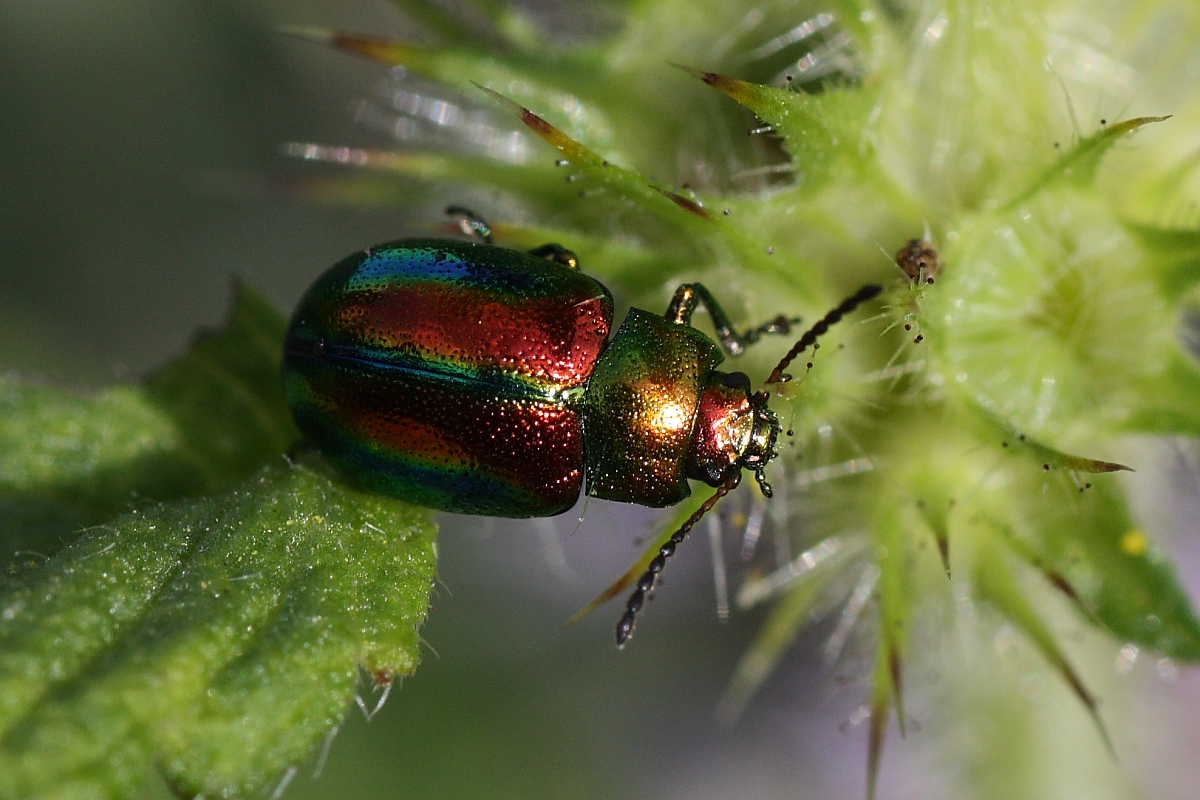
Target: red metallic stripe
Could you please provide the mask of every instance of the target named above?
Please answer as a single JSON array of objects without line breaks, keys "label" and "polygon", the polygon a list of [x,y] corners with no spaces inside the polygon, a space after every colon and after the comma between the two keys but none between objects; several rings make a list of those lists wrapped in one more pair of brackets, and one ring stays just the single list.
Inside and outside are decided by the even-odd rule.
[{"label": "red metallic stripe", "polygon": [[587,381],[610,333],[603,296],[526,298],[457,284],[422,281],[389,287],[383,291],[358,292],[346,296],[335,323],[359,343],[421,357],[433,363],[448,363],[470,367],[491,367],[564,388],[580,387]]},{"label": "red metallic stripe", "polygon": [[543,498],[548,506],[572,503],[582,489],[583,443],[582,424],[577,411],[551,402],[497,397],[463,382],[434,380],[424,376],[400,375],[363,384],[347,373],[323,387],[330,395],[347,435],[365,446],[403,461],[466,473],[484,471],[525,492]]}]

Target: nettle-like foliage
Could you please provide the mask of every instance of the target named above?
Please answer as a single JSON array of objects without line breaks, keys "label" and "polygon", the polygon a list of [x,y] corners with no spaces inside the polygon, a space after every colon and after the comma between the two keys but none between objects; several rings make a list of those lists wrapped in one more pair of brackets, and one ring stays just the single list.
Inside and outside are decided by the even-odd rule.
[{"label": "nettle-like foliage", "polygon": [[426,615],[436,566],[434,530],[428,511],[345,487],[312,453],[287,461],[282,454],[297,440],[283,396],[279,370],[285,320],[249,290],[239,289],[231,316],[221,331],[199,335],[189,351],[136,385],[117,385],[87,397],[6,375],[0,376],[0,766],[0,798],[135,797],[164,779],[179,796],[245,796],[293,777],[295,767],[339,727],[366,671],[381,693],[420,662],[419,628]]},{"label": "nettle-like foliage", "polygon": [[[1200,103],[1190,92],[1200,68],[1200,8],[1166,3],[959,2],[643,2],[620,5],[606,35],[578,42],[548,33],[516,10],[482,1],[452,13],[431,2],[397,2],[429,44],[304,29],[295,32],[404,69],[385,102],[363,105],[363,119],[398,133],[405,146],[388,152],[295,143],[294,155],[361,168],[314,182],[329,196],[374,203],[410,203],[414,180],[441,187],[476,185],[506,196],[512,216],[538,225],[497,224],[498,242],[519,248],[559,240],[621,297],[655,309],[682,280],[704,280],[736,317],[751,324],[783,312],[813,319],[866,281],[889,284],[880,304],[835,329],[772,399],[794,443],[773,466],[770,502],[746,486],[722,503],[731,521],[744,516],[747,551],[764,529],[785,535],[800,556],[747,578],[735,598],[739,606],[774,603],[762,632],[735,675],[725,708],[739,709],[811,616],[844,600],[843,621],[875,628],[869,774],[872,785],[891,708],[903,727],[902,685],[922,621],[971,602],[1024,635],[1103,727],[1098,709],[1046,609],[1072,606],[1085,624],[1178,661],[1200,659],[1200,626],[1168,565],[1130,506],[1124,468],[1156,469],[1134,436],[1200,435],[1200,371],[1182,339],[1200,271],[1200,185],[1193,135]],[[279,784],[338,727],[364,667],[378,686],[415,669],[436,557],[428,512],[346,488],[314,454],[283,460],[295,437],[278,381],[282,318],[244,291],[227,327],[145,381],[82,397],[5,375],[0,382],[0,536],[7,567],[0,579],[0,796],[130,796],[159,774],[181,795],[242,796]],[[756,346],[738,365],[761,382],[777,355],[774,338]],[[665,537],[704,500],[702,495],[664,520]]]},{"label": "nettle-like foliage", "polygon": [[[1190,89],[1200,64],[1200,9],[1171,3],[862,2],[626,3],[613,33],[584,41],[559,41],[510,8],[488,6],[488,21],[463,19],[416,0],[397,5],[432,35],[429,43],[302,28],[294,33],[404,69],[385,101],[364,104],[363,117],[399,135],[404,147],[387,151],[294,144],[293,155],[363,168],[325,181],[326,195],[372,202],[403,201],[413,178],[442,186],[472,184],[503,192],[533,225],[498,225],[500,243],[523,248],[551,239],[576,249],[584,267],[642,306],[659,308],[681,280],[704,280],[747,322],[798,311],[811,319],[866,280],[889,284],[878,316],[843,324],[775,402],[794,438],[772,478],[779,491],[769,504],[746,488],[727,504],[792,535],[803,557],[748,580],[737,597],[742,606],[770,600],[775,608],[733,682],[728,708],[741,707],[803,624],[834,595],[873,608],[876,646],[869,765],[872,787],[890,706],[903,726],[902,677],[918,612],[951,600],[954,584],[1023,634],[1104,727],[1094,700],[1043,611],[1054,594],[1111,637],[1187,662],[1200,658],[1200,627],[1169,566],[1130,508],[1124,470],[1156,468],[1132,437],[1200,434],[1200,370],[1183,340],[1200,273],[1200,184],[1193,136],[1200,100]],[[764,378],[772,354],[757,352],[739,367]]]}]

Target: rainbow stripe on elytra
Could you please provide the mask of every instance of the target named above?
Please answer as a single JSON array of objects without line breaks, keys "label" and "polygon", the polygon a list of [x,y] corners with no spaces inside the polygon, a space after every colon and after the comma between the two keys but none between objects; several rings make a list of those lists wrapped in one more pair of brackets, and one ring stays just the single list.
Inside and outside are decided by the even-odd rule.
[{"label": "rainbow stripe on elytra", "polygon": [[298,425],[345,472],[365,486],[429,506],[470,513],[510,516],[539,516],[559,513],[573,504],[582,487],[583,423],[578,401],[607,340],[612,316],[612,298],[601,284],[580,273],[523,253],[481,244],[440,240],[410,240],[377,247],[347,258],[321,277],[302,300],[292,320],[285,352],[285,385]]},{"label": "rainbow stripe on elytra", "polygon": [[[531,393],[549,396],[584,385],[607,337],[611,320],[611,298],[595,280],[515,251],[468,243],[454,249],[437,240],[427,248],[409,242],[402,248],[377,247],[355,264],[329,306],[317,312],[327,320],[322,332],[330,348],[350,348],[356,358],[414,369],[437,369],[467,377],[494,380],[502,375],[529,388]],[[478,249],[486,247],[488,259],[481,259]]]}]

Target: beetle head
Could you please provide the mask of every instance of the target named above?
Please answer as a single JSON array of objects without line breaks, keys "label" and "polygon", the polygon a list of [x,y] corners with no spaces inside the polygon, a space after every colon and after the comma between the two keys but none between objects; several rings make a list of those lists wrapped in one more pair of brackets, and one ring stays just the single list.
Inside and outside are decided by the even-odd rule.
[{"label": "beetle head", "polygon": [[756,480],[764,496],[768,498],[772,496],[772,488],[765,478],[765,470],[768,463],[779,454],[775,446],[781,427],[778,417],[768,406],[769,392],[761,391],[755,393],[749,398],[754,416],[754,425],[749,445],[743,455],[741,466],[754,472]]},{"label": "beetle head", "polygon": [[709,375],[701,395],[687,465],[688,477],[702,480],[713,486],[721,486],[742,469],[752,470],[764,494],[770,496],[771,488],[764,478],[764,471],[768,462],[777,455],[775,443],[781,427],[777,417],[767,404],[768,394],[764,392],[751,393],[749,378],[742,372],[726,373],[715,371]]}]

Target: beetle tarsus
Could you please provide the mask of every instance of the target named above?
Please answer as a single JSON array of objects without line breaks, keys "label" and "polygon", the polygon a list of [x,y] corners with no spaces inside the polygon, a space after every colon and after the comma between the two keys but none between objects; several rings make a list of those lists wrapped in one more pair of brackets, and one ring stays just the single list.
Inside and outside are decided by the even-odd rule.
[{"label": "beetle tarsus", "polygon": [[766,478],[764,469],[760,468],[754,472],[755,479],[763,496],[769,499],[773,496],[773,488]]},{"label": "beetle tarsus", "polygon": [[781,313],[763,324],[745,331],[740,337],[744,344],[748,345],[759,341],[763,335],[785,335],[791,332],[792,326],[802,323],[802,317],[789,317]]},{"label": "beetle tarsus", "polygon": [[692,316],[697,306],[703,305],[709,313],[721,347],[729,356],[740,356],[747,346],[759,341],[764,334],[785,334],[790,332],[791,326],[801,321],[799,317],[790,317],[780,314],[763,324],[739,334],[733,327],[728,316],[708,289],[702,283],[689,283],[678,286],[665,314],[666,318],[676,324],[690,326]]},{"label": "beetle tarsus", "polygon": [[626,643],[632,635],[635,622],[635,614],[627,611],[618,624],[616,632],[616,643],[619,648],[623,648]]},{"label": "beetle tarsus", "polygon": [[492,243],[492,232],[491,227],[485,219],[469,209],[462,206],[452,205],[444,209],[447,215],[457,218],[459,227],[463,234],[482,243]]},{"label": "beetle tarsus", "polygon": [[547,243],[529,251],[530,255],[542,258],[562,265],[574,270],[579,270],[579,260],[574,252],[557,243]]}]

